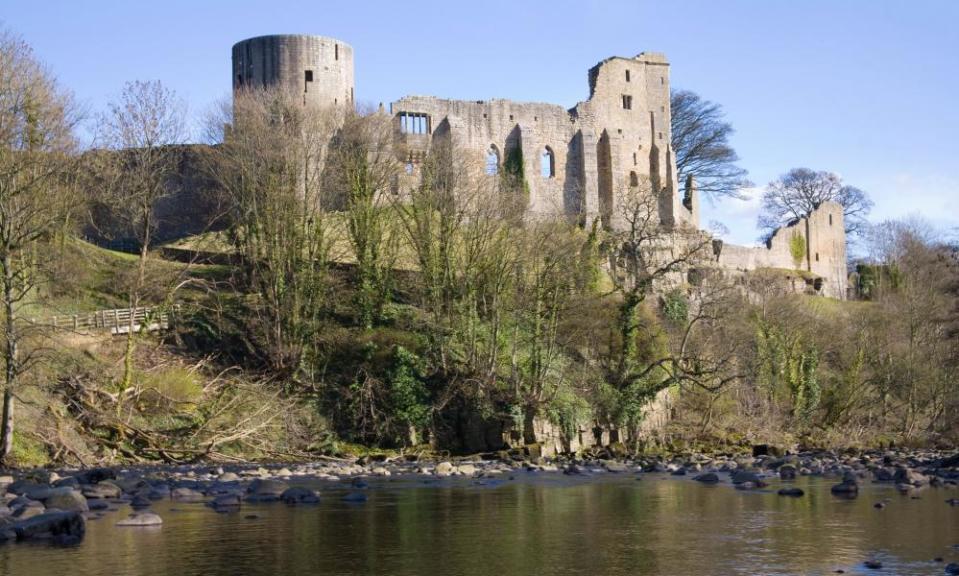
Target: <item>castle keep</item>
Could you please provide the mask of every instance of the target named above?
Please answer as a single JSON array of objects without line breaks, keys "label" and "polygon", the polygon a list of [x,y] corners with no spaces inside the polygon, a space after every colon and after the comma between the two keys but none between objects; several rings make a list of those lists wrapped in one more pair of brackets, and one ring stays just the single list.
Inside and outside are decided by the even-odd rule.
[{"label": "castle keep", "polygon": [[[699,230],[699,202],[693,181],[678,183],[671,142],[669,63],[663,54],[645,52],[633,57],[610,57],[588,71],[589,98],[569,109],[554,104],[517,102],[501,99],[469,101],[442,99],[430,96],[407,96],[389,105],[400,149],[404,153],[409,177],[416,177],[417,163],[439,135],[454,140],[458,153],[471,154],[490,176],[502,170],[507,157],[522,157],[522,176],[529,189],[527,213],[531,218],[556,217],[589,223],[597,218],[609,229],[621,228],[620,204],[631,188],[647,190],[654,196],[661,226],[668,230]],[[320,36],[279,35],[251,38],[233,46],[233,87],[276,86],[302,94],[305,106],[354,106],[353,49],[347,43]],[[724,270],[745,272],[762,268],[800,269],[817,277],[815,290],[842,299],[846,291],[845,237],[841,206],[827,202],[809,216],[775,232],[765,247],[746,247],[714,242],[711,264]],[[804,246],[802,259],[792,249],[799,235]]]}]

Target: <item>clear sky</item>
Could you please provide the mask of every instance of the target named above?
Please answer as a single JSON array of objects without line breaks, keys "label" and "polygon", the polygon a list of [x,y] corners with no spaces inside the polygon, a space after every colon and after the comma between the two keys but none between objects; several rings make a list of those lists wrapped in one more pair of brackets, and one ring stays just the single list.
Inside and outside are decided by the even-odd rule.
[{"label": "clear sky", "polygon": [[[868,191],[875,201],[874,221],[918,213],[945,229],[959,227],[959,0],[763,1],[579,1],[381,2],[142,0],[108,1],[4,0],[0,12],[3,23],[30,43],[63,84],[94,114],[118,93],[125,81],[159,79],[178,92],[198,118],[218,99],[228,96],[231,87],[230,48],[234,42],[251,36],[279,33],[308,33],[335,37],[354,46],[357,101],[389,102],[409,93],[468,99],[506,98],[550,102],[570,107],[587,96],[587,69],[611,55],[631,56],[643,51],[664,51],[672,64],[672,87],[690,89],[723,105],[737,132],[732,141],[753,181],[762,186],[789,168],[801,166],[838,172],[847,182]],[[729,239],[746,243],[755,240],[756,200],[706,206],[703,221],[720,220],[732,230]]]}]

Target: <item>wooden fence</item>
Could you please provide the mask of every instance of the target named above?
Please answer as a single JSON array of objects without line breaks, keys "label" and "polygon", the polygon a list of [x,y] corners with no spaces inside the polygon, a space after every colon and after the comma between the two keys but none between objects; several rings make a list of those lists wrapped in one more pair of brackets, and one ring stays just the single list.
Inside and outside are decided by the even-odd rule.
[{"label": "wooden fence", "polygon": [[[109,331],[114,334],[124,334],[130,331],[131,325],[131,311],[128,307],[123,309],[102,310],[86,313],[50,317],[35,323],[56,329],[69,330],[80,332]],[[171,308],[139,307],[132,311],[133,319],[132,326],[134,331],[144,330],[151,331],[168,329],[171,325],[175,313],[178,307]]]}]

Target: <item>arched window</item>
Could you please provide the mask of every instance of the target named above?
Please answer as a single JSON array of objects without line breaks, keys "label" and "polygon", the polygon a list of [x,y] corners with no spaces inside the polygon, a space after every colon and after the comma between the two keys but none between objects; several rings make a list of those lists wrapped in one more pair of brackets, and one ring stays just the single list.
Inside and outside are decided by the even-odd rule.
[{"label": "arched window", "polygon": [[491,145],[487,152],[486,159],[486,166],[485,170],[487,175],[496,175],[499,170],[500,161],[499,152],[495,145]]},{"label": "arched window", "polygon": [[635,171],[631,171],[629,174],[629,185],[634,188],[639,186],[639,182],[637,173]]},{"label": "arched window", "polygon": [[541,155],[541,166],[540,166],[542,178],[551,178],[555,177],[555,157],[552,149],[547,145]]}]

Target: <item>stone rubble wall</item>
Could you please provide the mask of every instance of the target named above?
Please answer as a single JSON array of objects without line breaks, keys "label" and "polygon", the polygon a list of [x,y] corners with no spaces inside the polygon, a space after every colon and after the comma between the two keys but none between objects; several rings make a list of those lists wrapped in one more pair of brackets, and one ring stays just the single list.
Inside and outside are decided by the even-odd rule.
[{"label": "stone rubble wall", "polygon": [[[847,285],[845,236],[842,206],[834,202],[825,202],[806,218],[802,218],[776,230],[765,246],[749,247],[727,244],[720,244],[716,262],[723,269],[747,272],[767,268],[772,268],[810,273],[822,278],[821,294],[842,300],[846,297]],[[806,247],[798,267],[790,249],[791,239],[798,235],[804,239]]]}]

